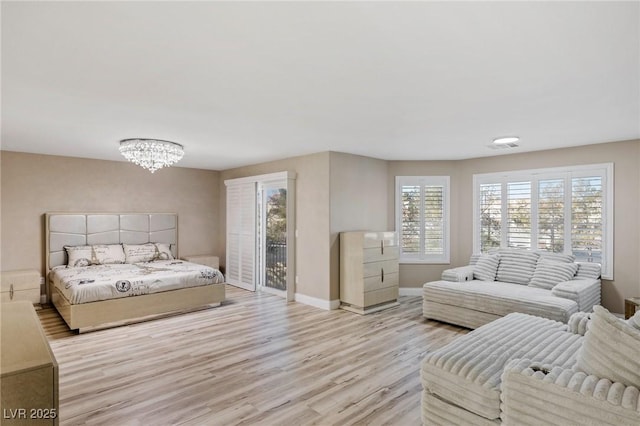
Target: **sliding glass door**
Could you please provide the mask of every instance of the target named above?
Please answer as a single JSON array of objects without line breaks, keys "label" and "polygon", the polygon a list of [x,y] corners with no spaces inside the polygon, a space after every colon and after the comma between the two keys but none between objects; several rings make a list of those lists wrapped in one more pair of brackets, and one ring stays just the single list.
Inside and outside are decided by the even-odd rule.
[{"label": "sliding glass door", "polygon": [[259,266],[258,270],[260,275],[258,283],[262,289],[272,292],[286,292],[287,285],[287,196],[286,181],[280,182],[271,182],[260,185],[258,201],[259,220],[258,227]]},{"label": "sliding glass door", "polygon": [[258,289],[277,294],[290,301],[294,300],[295,286],[295,173],[283,172],[272,174],[225,180],[227,207],[226,277],[228,283],[252,291]]}]

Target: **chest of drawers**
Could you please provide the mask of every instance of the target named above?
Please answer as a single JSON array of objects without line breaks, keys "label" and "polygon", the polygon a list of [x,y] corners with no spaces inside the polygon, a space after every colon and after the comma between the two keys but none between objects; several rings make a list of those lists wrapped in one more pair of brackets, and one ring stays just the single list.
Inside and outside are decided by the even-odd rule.
[{"label": "chest of drawers", "polygon": [[362,314],[365,314],[397,305],[399,281],[398,249],[395,232],[344,232],[340,234],[340,288],[341,308]]}]

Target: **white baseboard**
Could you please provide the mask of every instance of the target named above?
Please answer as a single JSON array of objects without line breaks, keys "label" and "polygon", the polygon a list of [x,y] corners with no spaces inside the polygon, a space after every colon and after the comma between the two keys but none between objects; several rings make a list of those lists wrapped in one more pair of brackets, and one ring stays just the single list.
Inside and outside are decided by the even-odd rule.
[{"label": "white baseboard", "polygon": [[334,310],[339,308],[340,304],[340,300],[333,300],[329,301],[322,299],[320,299],[302,294],[296,292],[295,297],[295,301],[312,306],[318,308],[326,310]]},{"label": "white baseboard", "polygon": [[424,290],[420,287],[415,288],[411,287],[412,288],[406,288],[400,287],[399,290],[399,295],[402,296],[422,296],[422,290]]}]

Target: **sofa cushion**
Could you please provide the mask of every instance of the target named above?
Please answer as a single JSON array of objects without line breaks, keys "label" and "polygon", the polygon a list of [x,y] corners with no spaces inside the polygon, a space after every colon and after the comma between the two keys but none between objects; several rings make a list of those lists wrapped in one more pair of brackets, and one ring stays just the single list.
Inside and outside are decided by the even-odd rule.
[{"label": "sofa cushion", "polygon": [[571,280],[578,268],[577,263],[566,263],[557,261],[542,257],[538,262],[529,286],[551,290],[556,284],[561,282]]},{"label": "sofa cushion", "polygon": [[425,390],[467,410],[489,419],[497,419],[500,415],[500,396],[501,376],[507,361],[518,358],[527,358],[543,364],[552,364],[571,368],[575,363],[576,353],[584,337],[566,331],[568,326],[555,321],[518,313],[514,313],[499,319],[458,338],[444,347],[427,354],[422,363],[421,372],[423,386]]},{"label": "sofa cushion", "polygon": [[521,249],[500,249],[498,252],[500,256],[500,261],[497,272],[496,280],[506,282],[525,285],[529,283],[535,270],[539,255],[538,253],[533,252]]},{"label": "sofa cushion", "polygon": [[557,253],[543,251],[539,251],[540,260],[544,259],[567,263],[575,263],[575,256],[571,254]]},{"label": "sofa cushion", "polygon": [[578,265],[578,270],[575,276],[576,279],[599,279],[601,275],[601,265],[598,263],[580,262],[576,262]]},{"label": "sofa cushion", "polygon": [[[513,312],[520,312],[552,319],[566,323],[571,315],[579,310],[576,302],[572,300],[555,296],[549,290],[509,283],[473,280],[464,282],[437,281],[428,283],[423,286],[423,297],[426,301],[455,306],[482,312],[503,316]],[[449,322],[456,323],[454,317]]]},{"label": "sofa cushion", "polygon": [[627,386],[640,387],[640,331],[625,321],[618,318],[601,306],[595,306],[593,315],[581,349],[578,354],[576,368],[588,374],[607,379],[614,382],[619,382]]},{"label": "sofa cushion", "polygon": [[498,254],[485,254],[481,255],[474,266],[473,275],[475,279],[486,281],[493,281],[495,280],[500,258]]}]

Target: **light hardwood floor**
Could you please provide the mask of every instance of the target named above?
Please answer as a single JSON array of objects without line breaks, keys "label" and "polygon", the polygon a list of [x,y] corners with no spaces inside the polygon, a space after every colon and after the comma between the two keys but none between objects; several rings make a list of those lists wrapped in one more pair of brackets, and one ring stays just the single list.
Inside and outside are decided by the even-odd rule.
[{"label": "light hardwood floor", "polygon": [[421,317],[421,297],[400,297],[400,306],[365,316],[343,311],[325,311],[298,303],[288,303],[273,295],[250,292],[227,286],[227,300],[220,307],[167,318],[79,335],[70,332],[53,307],[38,312],[59,365],[60,424],[157,425],[171,424],[192,425],[292,425],[315,424],[326,425],[371,424],[420,425],[420,362],[426,352],[442,346],[468,330],[427,320]]}]

